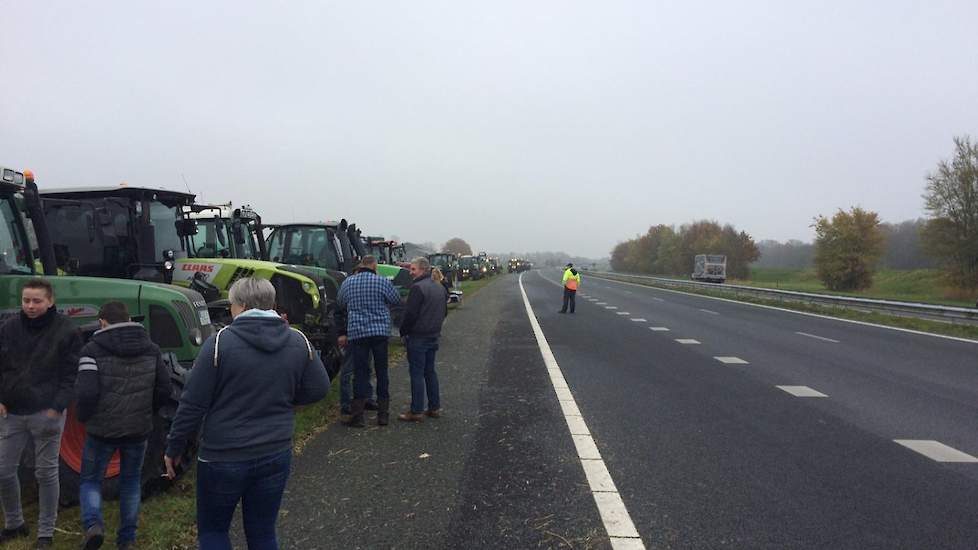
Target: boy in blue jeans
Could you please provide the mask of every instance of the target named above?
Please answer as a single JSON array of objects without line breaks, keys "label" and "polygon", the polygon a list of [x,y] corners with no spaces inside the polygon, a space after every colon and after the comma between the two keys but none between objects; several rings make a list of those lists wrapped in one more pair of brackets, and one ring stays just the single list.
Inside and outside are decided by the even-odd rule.
[{"label": "boy in blue jeans", "polygon": [[80,490],[81,515],[85,534],[83,548],[87,550],[99,548],[104,540],[104,526],[101,512],[102,482],[112,456],[117,449],[121,453],[121,467],[119,475],[120,523],[117,539],[118,548],[130,548],[134,546],[141,496],[141,472],[149,434],[153,431],[155,414],[171,395],[170,378],[159,349],[151,340],[142,324],[131,322],[125,303],[109,302],[102,306],[99,315],[100,329],[81,350],[76,381],[78,419],[86,425],[87,434],[83,453]]}]

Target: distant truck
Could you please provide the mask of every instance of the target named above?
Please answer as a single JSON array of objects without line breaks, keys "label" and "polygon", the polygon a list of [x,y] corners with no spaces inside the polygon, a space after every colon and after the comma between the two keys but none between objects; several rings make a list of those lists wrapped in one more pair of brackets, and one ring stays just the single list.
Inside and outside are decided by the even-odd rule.
[{"label": "distant truck", "polygon": [[696,281],[720,283],[724,283],[726,279],[726,257],[723,255],[713,255],[702,254],[694,256],[694,269],[691,278]]}]

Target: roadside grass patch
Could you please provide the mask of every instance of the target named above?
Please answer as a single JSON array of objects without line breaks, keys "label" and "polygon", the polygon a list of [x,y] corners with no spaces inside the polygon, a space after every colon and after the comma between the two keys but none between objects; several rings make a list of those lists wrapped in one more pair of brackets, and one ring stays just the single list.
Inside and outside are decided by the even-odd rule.
[{"label": "roadside grass patch", "polygon": [[948,287],[940,271],[933,269],[901,270],[881,270],[875,274],[872,288],[857,292],[839,292],[827,290],[811,269],[752,268],[749,280],[728,280],[730,284],[806,292],[826,293],[857,297],[901,301],[919,302],[966,307],[974,307],[976,297],[973,292]]}]

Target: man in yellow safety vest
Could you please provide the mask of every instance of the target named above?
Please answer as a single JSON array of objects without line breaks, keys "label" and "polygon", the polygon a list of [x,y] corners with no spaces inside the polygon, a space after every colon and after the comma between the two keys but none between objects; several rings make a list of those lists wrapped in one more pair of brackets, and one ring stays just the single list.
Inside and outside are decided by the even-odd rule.
[{"label": "man in yellow safety vest", "polygon": [[568,263],[562,277],[562,282],[564,291],[563,296],[563,306],[559,313],[567,313],[569,304],[569,313],[575,314],[576,298],[576,293],[581,282],[581,275],[573,266],[573,264]]}]

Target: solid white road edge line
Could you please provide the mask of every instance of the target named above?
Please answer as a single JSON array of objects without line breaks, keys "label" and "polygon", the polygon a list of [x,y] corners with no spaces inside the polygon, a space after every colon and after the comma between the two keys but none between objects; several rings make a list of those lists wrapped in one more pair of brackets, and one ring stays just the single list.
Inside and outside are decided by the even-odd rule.
[{"label": "solid white road edge line", "polygon": [[795,334],[815,339],[828,342],[835,343],[840,343],[840,341],[833,339],[815,335],[810,333],[800,332],[796,331]]},{"label": "solid white road edge line", "polygon": [[529,320],[560,405],[579,456],[595,502],[613,548],[617,550],[646,549],[607,469],[573,397],[568,388],[556,359],[536,318],[522,282],[523,273],[518,280],[522,297]]},{"label": "solid white road edge line", "polygon": [[740,301],[724,298],[650,286],[608,279],[601,279],[604,281],[649,289],[694,297],[720,301],[746,306],[785,312],[799,315],[871,327],[950,340],[973,344],[978,344],[978,340],[951,336],[867,322],[789,309],[766,305]]}]

